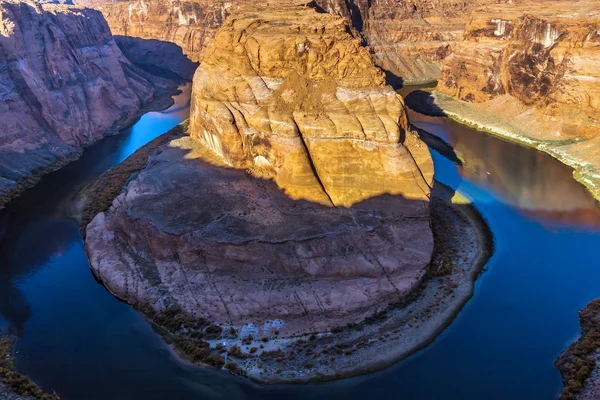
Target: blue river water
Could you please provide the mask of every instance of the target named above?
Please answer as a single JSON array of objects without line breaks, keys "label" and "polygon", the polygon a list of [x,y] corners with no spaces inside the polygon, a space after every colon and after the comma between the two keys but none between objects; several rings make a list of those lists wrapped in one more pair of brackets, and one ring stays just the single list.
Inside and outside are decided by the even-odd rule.
[{"label": "blue river water", "polygon": [[600,276],[597,253],[600,243],[600,208],[586,190],[572,179],[571,170],[545,154],[507,142],[447,120],[410,113],[411,121],[418,127],[441,138],[453,146],[462,163],[456,164],[432,148],[437,180],[456,189],[470,198],[489,224],[494,235],[495,252],[476,284],[475,294],[453,322],[430,346],[387,370],[361,377],[321,384],[263,387],[224,372],[195,367],[179,360],[143,318],[128,305],[117,300],[98,283],[90,272],[78,225],[69,217],[74,196],[81,187],[152,139],[189,117],[189,85],[168,111],[146,113],[134,126],[87,149],[79,160],[50,175],[6,208],[2,217],[4,233],[0,238],[0,328],[8,329],[19,337],[16,345],[18,369],[47,390],[56,392],[64,399],[367,399],[555,399],[561,391],[560,375],[553,365],[554,360],[579,333],[577,310],[600,295]]}]

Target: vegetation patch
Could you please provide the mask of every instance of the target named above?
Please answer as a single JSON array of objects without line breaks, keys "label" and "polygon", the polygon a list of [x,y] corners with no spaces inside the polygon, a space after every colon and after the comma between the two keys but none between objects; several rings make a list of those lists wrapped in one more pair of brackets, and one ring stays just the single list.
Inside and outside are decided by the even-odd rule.
[{"label": "vegetation patch", "polygon": [[598,353],[600,350],[600,298],[589,303],[579,314],[579,318],[582,331],[581,337],[568,348],[555,362],[557,369],[561,372],[563,384],[563,389],[560,400],[574,400],[583,387],[586,379],[590,377],[597,363]]},{"label": "vegetation patch", "polygon": [[169,307],[162,311],[157,311],[148,306],[138,310],[153,322],[154,329],[169,343],[174,346],[175,350],[183,357],[191,362],[203,364],[221,368],[225,365],[225,361],[219,353],[222,349],[222,346],[212,350],[208,342],[202,339],[205,335],[205,331],[213,334],[217,332],[222,332],[221,328],[201,318],[195,318],[189,315],[179,308],[175,306]]},{"label": "vegetation patch", "polygon": [[16,370],[16,363],[12,355],[15,339],[9,336],[0,336],[0,371],[1,383],[7,386],[17,394],[26,397],[30,397],[43,400],[57,400],[60,398],[55,394],[51,394],[45,393],[34,383],[28,378],[20,374]]}]

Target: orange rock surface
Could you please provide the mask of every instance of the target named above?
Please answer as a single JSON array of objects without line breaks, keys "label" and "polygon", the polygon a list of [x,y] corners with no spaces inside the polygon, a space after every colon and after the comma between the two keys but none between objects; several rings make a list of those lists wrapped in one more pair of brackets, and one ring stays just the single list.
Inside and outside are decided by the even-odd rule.
[{"label": "orange rock surface", "polygon": [[151,78],[128,61],[119,50],[101,13],[90,9],[3,0],[0,4],[0,207],[18,191],[32,184],[30,177],[56,167],[79,154],[83,148],[101,138],[112,128],[137,116],[144,105],[153,99],[155,89]]},{"label": "orange rock surface", "polygon": [[[445,62],[436,97],[438,106],[458,118],[488,129],[501,135],[530,144],[548,152],[577,169],[575,176],[598,196],[600,177],[600,10],[596,1],[527,1],[484,8],[475,12],[465,30],[466,39]],[[448,96],[462,101],[453,103]]]}]

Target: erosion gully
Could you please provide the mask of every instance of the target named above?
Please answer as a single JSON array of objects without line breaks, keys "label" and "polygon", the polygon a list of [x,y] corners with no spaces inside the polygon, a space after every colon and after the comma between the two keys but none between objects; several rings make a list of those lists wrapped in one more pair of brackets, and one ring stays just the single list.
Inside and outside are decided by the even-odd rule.
[{"label": "erosion gully", "polygon": [[70,217],[75,195],[82,187],[141,146],[189,117],[190,85],[186,86],[168,111],[147,113],[132,127],[85,150],[81,159],[48,176],[3,210],[0,233],[0,327],[18,335],[16,350],[18,369],[48,391],[55,391],[64,399],[342,399],[385,398],[426,399],[555,399],[561,391],[560,376],[552,362],[579,333],[578,310],[600,295],[600,275],[597,252],[600,241],[600,209],[589,193],[572,178],[572,170],[541,152],[504,141],[449,120],[410,113],[411,123],[452,145],[460,162],[431,148],[435,164],[435,179],[465,194],[485,217],[494,235],[495,252],[476,284],[475,294],[452,324],[430,346],[387,370],[361,377],[323,384],[262,387],[228,373],[196,367],[179,360],[145,320],[130,306],[117,300],[96,281],[89,269],[78,224]]}]

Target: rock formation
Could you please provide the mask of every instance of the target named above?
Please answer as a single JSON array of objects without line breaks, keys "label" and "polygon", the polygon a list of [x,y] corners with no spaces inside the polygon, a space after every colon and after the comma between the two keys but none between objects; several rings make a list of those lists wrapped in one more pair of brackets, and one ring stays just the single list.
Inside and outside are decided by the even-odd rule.
[{"label": "rock formation", "polygon": [[[433,169],[427,147],[408,131],[401,98],[384,84],[383,73],[374,66],[367,51],[346,30],[342,19],[308,10],[293,10],[238,14],[225,23],[194,78],[190,126],[191,138],[182,141],[190,151],[175,147],[161,149],[115,201],[110,211],[98,215],[87,228],[87,248],[93,270],[112,292],[132,303],[161,309],[175,305],[190,314],[220,323],[264,325],[268,320],[282,320],[281,333],[287,335],[326,330],[371,316],[393,303],[403,303],[423,279],[434,246],[429,223],[428,198]],[[218,168],[194,157],[199,153],[223,166]],[[276,183],[250,176],[245,169],[260,177],[273,178]]]},{"label": "rock formation", "polygon": [[79,154],[82,148],[101,138],[115,128],[137,116],[144,105],[152,100],[155,92],[153,82],[149,81],[146,74],[134,67],[122,54],[113,40],[108,26],[99,11],[56,5],[43,5],[2,0],[0,7],[0,208],[14,194],[31,183],[30,177],[56,167]]},{"label": "rock formation", "polygon": [[[433,81],[439,78],[442,60],[451,52],[451,46],[462,39],[465,24],[472,10],[478,6],[497,3],[504,0],[383,0],[378,1],[356,0],[315,0],[315,4],[322,10],[344,17],[353,29],[363,37],[364,43],[372,49],[376,65],[389,72],[395,83],[413,84]],[[232,13],[277,7],[286,1],[272,0],[265,2],[249,2],[245,0],[212,1],[206,0],[181,1],[153,0],[112,1],[108,0],[78,0],[76,3],[95,7],[102,11],[115,35],[130,38],[122,40],[132,41],[131,37],[176,43],[193,62],[200,62],[203,49],[211,44],[217,28],[221,26],[226,17]],[[161,49],[153,49],[158,54]],[[299,3],[311,3],[307,0]]]},{"label": "rock formation", "polygon": [[364,0],[315,0],[324,10],[344,16],[363,36],[365,41],[372,51],[375,63],[389,73],[393,83],[402,84],[415,84],[435,81],[439,78],[443,60],[451,53],[454,44],[462,41],[464,27],[472,11],[479,6],[504,2],[497,0],[382,0],[375,1]]},{"label": "rock formation", "polygon": [[[382,71],[373,65],[368,50],[347,32],[343,20],[315,12],[273,11],[259,14],[239,14],[223,25],[195,74],[190,123],[191,135],[228,165],[238,168],[250,168],[255,172],[271,177],[293,198],[302,198],[323,204],[349,207],[358,202],[382,194],[400,194],[409,199],[426,200],[429,192],[428,180],[433,172],[427,148],[411,134],[406,133],[407,121],[402,100],[385,82]],[[424,164],[418,168],[415,162]]]},{"label": "rock formation", "polygon": [[[577,169],[576,177],[600,197],[600,12],[595,1],[530,1],[485,8],[474,13],[465,31],[465,40],[445,62],[435,97],[437,106],[449,114],[497,133],[535,146],[555,156]],[[451,101],[450,96],[462,102]]]},{"label": "rock formation", "polygon": [[559,398],[561,400],[594,400],[600,398],[600,370],[599,366],[600,356],[600,298],[587,304],[579,313],[579,319],[581,327],[581,336],[573,343],[556,359],[555,366],[562,373],[563,390]]}]

